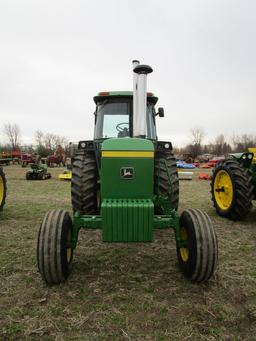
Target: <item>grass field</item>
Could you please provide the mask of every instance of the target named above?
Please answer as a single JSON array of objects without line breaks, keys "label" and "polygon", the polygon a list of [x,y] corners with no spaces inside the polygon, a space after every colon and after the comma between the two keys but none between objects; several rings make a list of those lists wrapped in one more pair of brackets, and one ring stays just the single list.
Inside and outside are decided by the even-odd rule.
[{"label": "grass field", "polygon": [[233,222],[217,217],[213,208],[209,192],[209,181],[199,181],[195,175],[193,181],[180,181],[180,212],[186,208],[200,208],[206,211],[212,219],[217,233],[219,244],[219,259],[216,274],[207,284],[200,285],[192,284],[185,279],[178,269],[175,244],[172,230],[155,231],[155,241],[150,244],[102,244],[100,231],[81,231],[74,257],[72,274],[66,283],[58,286],[49,287],[44,284],[38,272],[36,262],[36,243],[39,226],[46,211],[55,208],[63,208],[71,211],[70,200],[70,183],[56,180],[60,169],[50,169],[54,179],[36,182],[24,180],[26,169],[16,166],[8,166],[5,170],[8,181],[8,195],[6,204],[0,218],[0,340],[256,340],[256,204],[244,222]]}]

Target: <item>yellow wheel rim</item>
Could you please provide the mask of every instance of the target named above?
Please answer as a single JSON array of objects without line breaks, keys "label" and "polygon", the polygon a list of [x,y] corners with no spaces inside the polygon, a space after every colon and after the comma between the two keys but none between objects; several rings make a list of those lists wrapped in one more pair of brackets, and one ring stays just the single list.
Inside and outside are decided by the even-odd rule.
[{"label": "yellow wheel rim", "polygon": [[[66,253],[67,251],[67,262],[69,263],[71,262],[72,254],[72,248],[67,248]],[[67,239],[67,243],[70,243],[71,241],[72,234],[71,232],[71,228],[69,228],[68,233]]]},{"label": "yellow wheel rim", "polygon": [[[184,247],[183,247],[179,249],[181,258],[183,262],[187,262],[189,258],[189,249]],[[181,240],[183,241],[187,241],[188,239],[188,233],[186,228],[182,227],[181,228],[180,232]]]},{"label": "yellow wheel rim", "polygon": [[0,205],[2,204],[4,196],[4,184],[2,176],[0,174]]},{"label": "yellow wheel rim", "polygon": [[216,175],[214,182],[214,196],[217,204],[220,209],[224,210],[228,210],[230,207],[232,203],[233,197],[233,186],[231,178],[228,172],[224,170],[220,170]]}]

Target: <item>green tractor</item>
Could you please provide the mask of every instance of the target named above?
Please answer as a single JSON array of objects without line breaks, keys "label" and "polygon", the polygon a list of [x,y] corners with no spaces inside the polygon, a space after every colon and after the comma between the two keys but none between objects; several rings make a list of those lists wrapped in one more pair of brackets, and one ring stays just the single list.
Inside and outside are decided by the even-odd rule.
[{"label": "green tractor", "polygon": [[252,200],[256,200],[256,148],[249,148],[247,152],[230,154],[229,158],[217,164],[213,171],[211,186],[211,193],[213,202],[217,213],[222,217],[228,218],[235,221],[245,218],[252,206]]},{"label": "green tractor", "polygon": [[31,169],[30,171],[26,172],[26,180],[44,180],[49,179],[51,178],[51,174],[48,172],[47,171],[47,167],[43,166],[45,165],[32,164],[30,165]]},{"label": "green tractor", "polygon": [[6,179],[5,174],[2,167],[0,167],[0,211],[2,211],[5,204],[6,194],[7,190]]},{"label": "green tractor", "polygon": [[146,91],[146,76],[153,71],[151,67],[134,60],[133,65],[133,78],[134,88],[133,92],[102,92],[93,98],[96,105],[94,139],[79,142],[77,151],[73,158],[72,169],[71,195],[73,211],[73,218],[67,212],[61,209],[49,211],[44,218],[39,231],[37,246],[37,258],[39,271],[44,281],[49,284],[57,284],[66,280],[70,272],[74,249],[77,245],[79,230],[83,228],[90,229],[102,229],[102,242],[151,242],[153,238],[153,229],[159,229],[170,228],[174,229],[179,267],[185,276],[193,282],[206,282],[213,274],[216,266],[218,254],[217,239],[212,223],[207,214],[197,209],[187,209],[179,216],[177,212],[179,200],[179,183],[175,159],[173,155],[171,141],[158,141],[156,131],[156,116],[163,117],[164,113],[163,108],[155,109],[158,98],[152,93]]}]

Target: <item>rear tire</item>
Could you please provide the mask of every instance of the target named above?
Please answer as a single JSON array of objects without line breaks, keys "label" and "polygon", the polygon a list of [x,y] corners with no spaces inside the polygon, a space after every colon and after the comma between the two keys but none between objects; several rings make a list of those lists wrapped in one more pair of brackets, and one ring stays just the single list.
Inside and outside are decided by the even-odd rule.
[{"label": "rear tire", "polygon": [[37,180],[44,180],[45,178],[44,179],[44,174],[42,173],[38,173],[37,176]]},{"label": "rear tire", "polygon": [[211,221],[209,217],[206,213],[196,209],[188,209],[181,214],[180,221],[180,239],[187,244],[181,248],[176,244],[177,250],[178,262],[181,270],[186,277],[193,282],[204,282],[210,279],[214,272],[217,263],[218,255],[218,248],[217,237]]},{"label": "rear tire", "polygon": [[92,215],[98,213],[97,196],[97,167],[95,158],[94,154],[83,151],[78,151],[74,158],[74,161],[72,167],[71,192],[72,206],[74,212],[78,211],[83,215]]},{"label": "rear tire", "polygon": [[252,178],[247,170],[235,160],[230,159],[219,163],[213,171],[211,186],[211,192],[213,203],[217,213],[222,217],[225,217],[234,220],[241,220],[247,215],[252,205],[254,186],[252,180]]},{"label": "rear tire", "polygon": [[31,180],[31,176],[30,172],[27,172],[26,175],[26,180]]},{"label": "rear tire", "polygon": [[[164,197],[168,197],[170,201],[172,208],[177,211],[179,203],[179,180],[177,171],[176,160],[173,154],[159,153],[155,160],[155,176],[154,180],[155,186],[155,194],[159,194]],[[160,213],[164,213],[161,208],[157,208],[157,211],[160,211]],[[170,177],[170,183],[167,171],[168,170]],[[167,169],[166,171],[165,163],[166,163]],[[163,162],[160,161],[163,160]]]},{"label": "rear tire", "polygon": [[73,251],[67,244],[71,241],[72,229],[72,221],[68,212],[61,210],[53,210],[46,213],[40,228],[38,236],[37,249],[37,262],[39,271],[44,281],[49,284],[58,284],[65,281],[70,274]]},{"label": "rear tire", "polygon": [[5,204],[6,194],[7,190],[6,179],[5,174],[1,166],[0,169],[0,211],[4,209],[3,208]]}]

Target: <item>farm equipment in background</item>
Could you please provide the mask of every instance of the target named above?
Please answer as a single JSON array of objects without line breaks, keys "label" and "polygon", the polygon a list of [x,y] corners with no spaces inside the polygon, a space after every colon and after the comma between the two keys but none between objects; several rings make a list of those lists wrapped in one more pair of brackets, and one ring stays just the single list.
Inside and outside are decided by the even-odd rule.
[{"label": "farm equipment in background", "polygon": [[79,230],[82,228],[102,230],[102,241],[107,242],[152,242],[154,229],[174,228],[176,247],[179,266],[184,275],[193,282],[205,282],[213,275],[217,261],[218,254],[217,239],[211,220],[206,213],[196,209],[187,209],[179,216],[177,212],[179,200],[179,183],[175,159],[173,155],[171,142],[157,140],[155,120],[156,116],[164,117],[163,107],[156,112],[155,108],[158,98],[152,93],[146,93],[146,82],[147,74],[153,71],[151,67],[134,60],[134,92],[102,92],[93,98],[96,104],[94,140],[88,140],[80,141],[72,165],[71,199],[74,213],[73,220],[65,210],[58,209],[47,212],[43,220],[38,234],[37,251],[37,259],[39,271],[44,281],[49,284],[57,284],[66,280],[70,272],[74,249],[77,245]]},{"label": "farm equipment in background", "polygon": [[6,195],[7,191],[7,183],[6,179],[5,174],[2,167],[0,167],[0,211],[4,209],[3,208],[5,204]]},{"label": "farm equipment in background", "polygon": [[38,154],[34,153],[22,153],[21,156],[21,163],[22,167],[25,167],[30,164],[38,164],[40,160],[40,156]]},{"label": "farm equipment in background", "polygon": [[49,179],[51,178],[51,174],[47,172],[47,168],[45,166],[36,164],[30,164],[31,170],[26,173],[26,180],[44,180]]},{"label": "farm equipment in background", "polygon": [[222,217],[228,218],[234,220],[240,220],[246,217],[252,206],[252,201],[256,199],[256,148],[249,148],[248,152],[231,154],[229,158],[217,164],[213,171],[211,186],[211,195],[216,212]]},{"label": "farm equipment in background", "polygon": [[65,167],[66,163],[66,159],[65,155],[58,155],[52,154],[47,157],[46,162],[48,167],[54,167],[55,165],[59,167],[61,166]]},{"label": "farm equipment in background", "polygon": [[5,165],[9,165],[11,163],[20,163],[21,155],[21,153],[19,149],[14,150],[4,151],[0,152],[0,164]]},{"label": "farm equipment in background", "polygon": [[9,165],[12,161],[12,154],[8,152],[1,152],[0,155],[0,165]]},{"label": "farm equipment in background", "polygon": [[22,154],[20,149],[14,149],[16,150],[12,150],[12,163],[15,164],[15,163],[20,164],[21,162],[21,154]]},{"label": "farm equipment in background", "polygon": [[71,181],[72,177],[72,165],[68,164],[70,165],[67,165],[67,170],[64,171],[60,174],[59,174],[58,178],[61,180]]},{"label": "farm equipment in background", "polygon": [[61,146],[62,145],[58,145],[54,153],[54,154],[48,156],[46,162],[48,167],[54,167],[55,165],[60,167],[61,166],[65,167],[66,165],[66,154],[64,150]]},{"label": "farm equipment in background", "polygon": [[207,169],[216,167],[221,161],[225,160],[225,157],[223,156],[219,156],[221,157],[214,157],[205,163],[199,165],[198,167],[203,169]]}]

